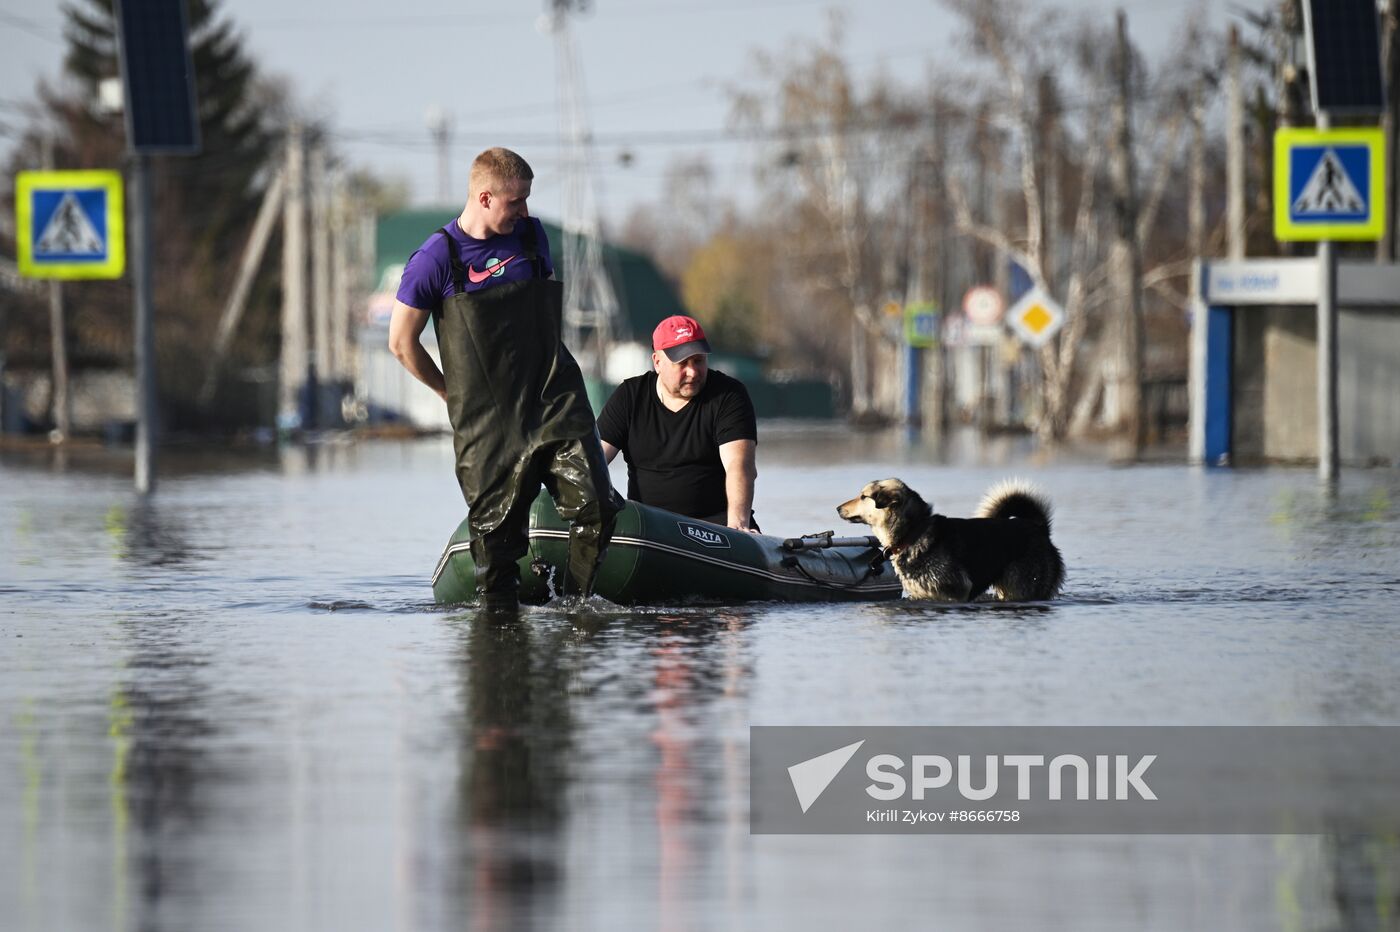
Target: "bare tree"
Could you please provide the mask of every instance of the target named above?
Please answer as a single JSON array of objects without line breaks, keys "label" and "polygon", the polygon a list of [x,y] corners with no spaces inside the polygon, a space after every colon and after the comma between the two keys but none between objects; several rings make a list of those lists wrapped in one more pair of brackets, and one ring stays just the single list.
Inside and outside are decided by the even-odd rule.
[{"label": "bare tree", "polygon": [[786,236],[797,265],[796,283],[814,300],[836,300],[847,322],[850,342],[848,395],[852,417],[887,416],[892,412],[879,410],[874,395],[872,361],[877,352],[891,350],[889,328],[876,312],[889,278],[885,265],[894,254],[888,221],[904,200],[904,183],[918,147],[915,135],[907,131],[922,118],[918,110],[892,88],[880,84],[861,94],[839,49],[840,17],[833,15],[830,36],[824,43],[805,46],[783,58],[759,55],[760,88],[734,92],[734,120],[767,140],[766,173],[760,178],[770,196],[769,208],[787,215]]}]

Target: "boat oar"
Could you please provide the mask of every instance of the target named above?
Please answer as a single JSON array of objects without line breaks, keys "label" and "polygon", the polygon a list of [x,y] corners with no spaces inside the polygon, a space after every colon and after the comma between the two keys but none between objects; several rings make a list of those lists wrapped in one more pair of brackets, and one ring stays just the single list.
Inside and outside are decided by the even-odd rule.
[{"label": "boat oar", "polygon": [[879,549],[880,545],[877,539],[873,536],[850,537],[840,538],[834,537],[834,531],[828,531],[786,539],[780,545],[782,550],[790,552],[836,548],[872,548]]}]

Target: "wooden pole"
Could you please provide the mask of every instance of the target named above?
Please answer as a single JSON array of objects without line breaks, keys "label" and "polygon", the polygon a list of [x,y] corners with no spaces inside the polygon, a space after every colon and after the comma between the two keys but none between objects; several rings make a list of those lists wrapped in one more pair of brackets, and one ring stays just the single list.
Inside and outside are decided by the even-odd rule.
[{"label": "wooden pole", "polygon": [[285,186],[285,172],[278,171],[266,190],[249,241],[244,250],[234,285],[220,319],[212,355],[198,399],[199,405],[207,405],[212,401],[217,383],[217,377],[235,332],[244,312],[253,280],[260,265],[282,204]]},{"label": "wooden pole", "polygon": [[1245,156],[1243,93],[1241,81],[1241,54],[1238,27],[1232,24],[1229,31],[1227,66],[1227,138],[1226,142],[1227,176],[1227,257],[1232,260],[1244,259],[1246,253],[1245,224]]},{"label": "wooden pole", "polygon": [[332,352],[330,329],[331,305],[331,226],[329,216],[329,183],[325,150],[319,141],[310,151],[312,307],[314,372],[310,381],[313,387],[311,407],[314,427],[325,427],[328,422],[327,413],[322,410],[322,386],[331,382]]},{"label": "wooden pole", "polygon": [[1110,261],[1118,306],[1116,389],[1118,408],[1114,422],[1126,432],[1137,451],[1144,441],[1141,396],[1141,370],[1143,353],[1141,263],[1137,233],[1138,218],[1131,118],[1131,53],[1127,33],[1126,16],[1121,9],[1117,13],[1117,39],[1113,66],[1118,90],[1113,109],[1113,139],[1112,182],[1114,194],[1115,234],[1110,250]]},{"label": "wooden pole", "polygon": [[1188,234],[1189,248],[1193,259],[1202,258],[1205,248],[1206,212],[1205,208],[1206,156],[1205,134],[1206,100],[1205,77],[1199,76],[1193,88],[1190,103],[1192,134],[1190,149],[1188,216]]},{"label": "wooden pole", "polygon": [[344,173],[338,169],[334,174],[331,189],[331,212],[330,216],[331,242],[330,368],[328,379],[342,389],[349,369],[350,283],[349,279],[350,215]]},{"label": "wooden pole", "polygon": [[306,386],[308,373],[306,299],[306,225],[303,133],[299,122],[289,125],[286,147],[286,194],[284,202],[283,239],[282,324],[278,410],[278,429],[295,430],[303,425],[302,393]]}]

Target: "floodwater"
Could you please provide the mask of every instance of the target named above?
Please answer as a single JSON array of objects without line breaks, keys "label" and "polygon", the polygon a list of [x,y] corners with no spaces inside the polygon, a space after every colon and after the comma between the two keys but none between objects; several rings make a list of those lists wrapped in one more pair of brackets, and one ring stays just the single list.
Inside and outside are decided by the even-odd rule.
[{"label": "floodwater", "polygon": [[1400,841],[1393,837],[1265,836],[750,836],[747,825],[749,725],[1400,724],[1400,471],[1346,471],[1336,496],[1325,495],[1309,470],[1214,471],[1172,464],[1120,468],[1086,457],[1033,455],[1024,439],[926,449],[894,435],[762,427],[756,512],[766,530],[785,535],[838,527],[833,508],[871,478],[900,475],[948,514],[967,515],[990,483],[1009,474],[1034,478],[1057,503],[1056,537],[1070,570],[1065,598],[1049,606],[769,605],[631,611],[597,603],[578,613],[536,607],[508,626],[432,604],[427,575],[464,511],[452,478],[450,441],[332,443],[251,454],[166,452],[159,494],[144,504],[130,491],[125,459],[98,451],[0,457],[0,913],[5,930],[712,929],[935,927],[946,929],[1394,929],[1400,926]]}]

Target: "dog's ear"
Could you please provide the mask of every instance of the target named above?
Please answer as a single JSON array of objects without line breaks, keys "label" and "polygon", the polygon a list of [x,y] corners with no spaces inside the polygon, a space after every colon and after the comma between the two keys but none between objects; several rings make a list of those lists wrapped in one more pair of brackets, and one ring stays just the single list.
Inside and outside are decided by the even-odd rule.
[{"label": "dog's ear", "polygon": [[898,493],[894,491],[885,489],[878,489],[873,493],[871,497],[877,509],[884,509],[897,502],[899,499]]}]

